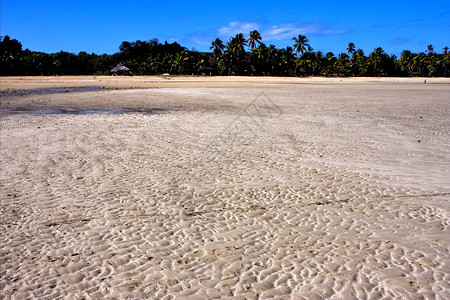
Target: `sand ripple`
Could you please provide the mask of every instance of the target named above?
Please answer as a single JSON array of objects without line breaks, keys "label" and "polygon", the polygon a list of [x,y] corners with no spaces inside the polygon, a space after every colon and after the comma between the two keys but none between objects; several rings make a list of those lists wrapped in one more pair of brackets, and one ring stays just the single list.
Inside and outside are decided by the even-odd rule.
[{"label": "sand ripple", "polygon": [[[264,90],[276,106],[244,106],[259,95],[260,90],[235,90],[216,89],[133,91],[132,97],[194,97],[196,90],[200,98],[212,99],[219,94],[228,109],[180,111],[151,115],[135,113],[123,115],[1,115],[1,157],[0,298],[13,299],[105,298],[206,299],[221,297],[240,299],[275,298],[310,299],[450,299],[449,194],[449,102],[430,91],[437,98],[435,107],[422,98],[410,106],[392,90],[392,98],[385,97],[383,105],[377,102],[378,92],[356,89],[341,93],[313,87],[297,98],[299,88]],[[129,91],[100,92],[126,101]],[[86,93],[71,97],[96,97],[96,93]],[[330,104],[328,97],[338,99]]]}]

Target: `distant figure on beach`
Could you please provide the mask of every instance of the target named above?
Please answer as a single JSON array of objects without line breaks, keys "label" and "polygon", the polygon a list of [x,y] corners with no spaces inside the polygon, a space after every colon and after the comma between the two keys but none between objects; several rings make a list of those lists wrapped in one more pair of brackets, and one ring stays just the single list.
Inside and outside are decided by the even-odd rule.
[{"label": "distant figure on beach", "polygon": [[424,80],[424,84],[426,84],[426,80]]}]

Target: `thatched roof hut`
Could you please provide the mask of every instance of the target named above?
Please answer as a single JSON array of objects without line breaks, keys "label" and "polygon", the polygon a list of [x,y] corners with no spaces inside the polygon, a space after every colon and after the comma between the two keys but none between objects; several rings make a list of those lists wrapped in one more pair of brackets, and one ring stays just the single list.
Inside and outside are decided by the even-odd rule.
[{"label": "thatched roof hut", "polygon": [[117,75],[122,74],[133,75],[133,74],[129,68],[125,66],[120,63],[110,71],[112,74]]}]

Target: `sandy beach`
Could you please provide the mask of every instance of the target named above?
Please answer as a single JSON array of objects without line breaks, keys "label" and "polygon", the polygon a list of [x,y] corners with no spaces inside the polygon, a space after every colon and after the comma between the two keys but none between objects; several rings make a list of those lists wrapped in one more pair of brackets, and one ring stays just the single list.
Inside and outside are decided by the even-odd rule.
[{"label": "sandy beach", "polygon": [[0,77],[0,299],[410,299],[450,299],[450,79],[424,78],[313,78],[140,76],[128,77],[93,76],[61,77]]}]

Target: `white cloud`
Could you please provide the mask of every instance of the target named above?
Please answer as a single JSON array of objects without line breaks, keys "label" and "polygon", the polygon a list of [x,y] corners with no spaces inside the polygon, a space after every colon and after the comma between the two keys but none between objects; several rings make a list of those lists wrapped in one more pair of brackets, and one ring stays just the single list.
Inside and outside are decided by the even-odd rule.
[{"label": "white cloud", "polygon": [[306,32],[300,28],[291,23],[292,24],[281,24],[272,26],[270,29],[266,30],[261,33],[263,38],[264,39],[270,41],[283,40],[290,39],[295,36],[299,34],[303,34]]},{"label": "white cloud", "polygon": [[262,24],[255,22],[251,22],[233,21],[225,26],[209,31],[201,31],[187,35],[182,38],[178,38],[175,40],[183,45],[187,44],[197,46],[207,50],[213,41],[218,37],[226,43],[232,35],[233,36],[238,33],[243,33],[248,39],[249,35],[249,32],[253,30],[258,30],[261,34],[263,41],[268,44],[272,42],[290,40],[300,34],[305,35],[309,38],[310,35],[335,35],[345,33],[345,30],[337,29],[330,27],[318,22],[304,23],[297,22],[287,23],[279,23],[274,25],[268,24]]},{"label": "white cloud", "polygon": [[226,37],[234,35],[238,33],[242,33],[247,34],[251,31],[254,30],[259,30],[260,26],[258,23],[244,22],[236,21],[232,21],[234,22],[231,22],[226,26],[219,28],[217,31],[218,34],[223,37]]},{"label": "white cloud", "polygon": [[323,24],[316,22],[311,23],[302,24],[294,23],[288,23],[276,25],[269,29],[261,33],[264,39],[270,41],[274,41],[290,39],[299,35],[299,34],[306,35],[310,34],[319,35],[330,35],[341,34],[345,32],[344,30],[329,28]]},{"label": "white cloud", "polygon": [[305,23],[293,22],[295,23],[279,23],[268,28],[257,23],[253,22],[246,22],[234,21],[225,26],[217,29],[217,32],[220,37],[227,38],[238,33],[243,33],[246,35],[253,30],[259,30],[264,41],[275,41],[291,39],[301,34],[304,35],[312,34],[317,35],[333,35],[345,33],[345,30],[331,28],[319,22]]}]

